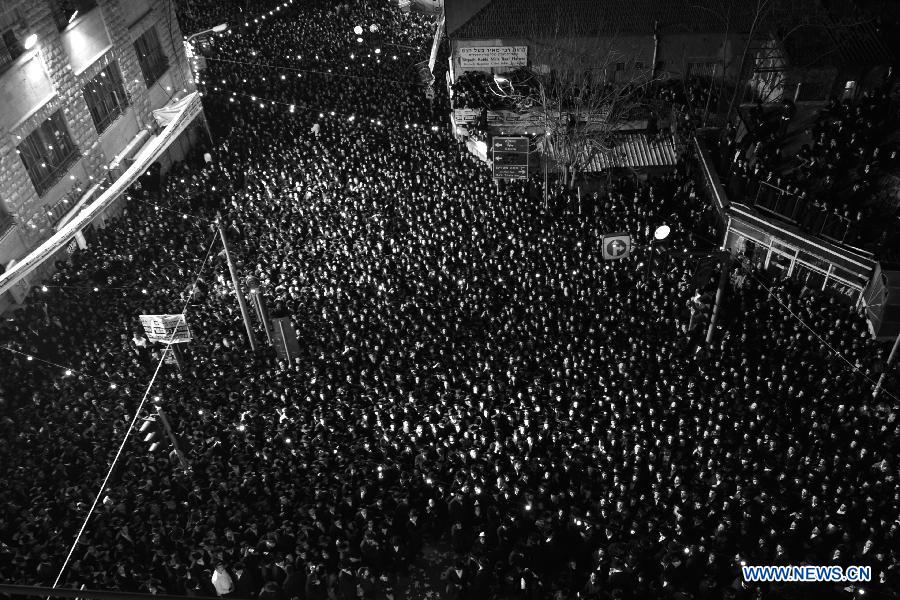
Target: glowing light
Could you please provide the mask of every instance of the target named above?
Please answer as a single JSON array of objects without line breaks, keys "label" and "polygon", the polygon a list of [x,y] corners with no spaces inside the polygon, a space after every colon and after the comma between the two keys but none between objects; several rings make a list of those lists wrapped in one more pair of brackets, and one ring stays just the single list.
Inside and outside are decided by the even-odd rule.
[{"label": "glowing light", "polygon": [[357,25],[358,26],[355,26],[353,30],[354,32],[357,36],[362,35],[363,31],[363,29],[361,26]]},{"label": "glowing light", "polygon": [[662,225],[657,227],[654,233],[654,238],[657,240],[662,240],[666,238],[670,233],[670,227],[666,225]]},{"label": "glowing light", "polygon": [[379,54],[381,53],[381,49],[380,48],[376,48],[374,52],[376,53],[374,54]]},{"label": "glowing light", "polygon": [[47,292],[48,291],[48,287],[45,285],[44,284],[41,288],[41,289],[43,292]]},{"label": "glowing light", "polygon": [[66,369],[65,371],[65,375],[67,376],[71,376],[73,372],[72,371],[71,369]]},{"label": "glowing light", "polygon": [[37,34],[29,34],[23,42],[23,48],[28,51],[36,45],[38,39]]}]

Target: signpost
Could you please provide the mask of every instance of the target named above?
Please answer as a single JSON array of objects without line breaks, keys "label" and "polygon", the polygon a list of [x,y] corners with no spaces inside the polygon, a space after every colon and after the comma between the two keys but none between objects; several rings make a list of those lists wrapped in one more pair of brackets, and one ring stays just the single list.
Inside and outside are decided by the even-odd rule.
[{"label": "signpost", "polygon": [[629,256],[632,244],[630,235],[623,233],[617,233],[607,234],[602,237],[602,255],[605,260],[613,260],[625,258]]},{"label": "signpost", "polygon": [[529,145],[529,137],[497,137],[493,139],[492,150],[493,175],[494,179],[528,179]]},{"label": "signpost", "polygon": [[191,341],[192,336],[184,315],[179,313],[178,315],[140,315],[139,318],[149,341],[167,343],[185,343]]}]

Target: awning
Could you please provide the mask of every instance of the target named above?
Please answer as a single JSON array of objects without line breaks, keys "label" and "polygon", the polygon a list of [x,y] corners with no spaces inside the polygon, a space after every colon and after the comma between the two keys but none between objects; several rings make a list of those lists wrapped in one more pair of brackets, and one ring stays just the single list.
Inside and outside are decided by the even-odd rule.
[{"label": "awning", "polygon": [[140,177],[152,163],[156,161],[202,111],[202,106],[199,94],[195,91],[182,99],[154,112],[154,116],[164,129],[141,149],[134,162],[112,185],[84,210],[62,228],[29,254],[18,262],[0,277],[0,294],[4,293],[68,244],[84,227],[88,225]]}]

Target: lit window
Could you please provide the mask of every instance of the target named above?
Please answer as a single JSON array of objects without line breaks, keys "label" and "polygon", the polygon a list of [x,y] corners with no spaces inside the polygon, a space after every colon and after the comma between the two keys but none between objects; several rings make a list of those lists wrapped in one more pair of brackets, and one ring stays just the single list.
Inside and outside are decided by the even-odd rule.
[{"label": "lit window", "polygon": [[100,134],[123,113],[128,104],[120,72],[117,63],[111,63],[83,88],[83,93],[98,134]]},{"label": "lit window", "polygon": [[78,158],[78,152],[70,137],[61,112],[57,111],[30,134],[19,144],[17,151],[38,194],[42,195],[52,187]]}]

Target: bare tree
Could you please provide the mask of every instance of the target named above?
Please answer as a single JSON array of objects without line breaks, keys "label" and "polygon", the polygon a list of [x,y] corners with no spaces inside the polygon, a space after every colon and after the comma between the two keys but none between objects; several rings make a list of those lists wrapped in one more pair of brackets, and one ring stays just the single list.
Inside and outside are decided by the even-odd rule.
[{"label": "bare tree", "polygon": [[536,123],[543,131],[542,146],[563,175],[563,181],[573,188],[577,175],[601,154],[615,152],[616,137],[626,124],[651,110],[651,103],[645,99],[645,93],[655,80],[648,57],[634,57],[616,49],[615,38],[584,39],[555,35],[552,43],[530,42],[541,52],[541,64],[553,65],[552,69],[531,70],[525,80],[515,82],[496,76],[490,90],[512,103],[518,111],[530,114],[532,123]]}]

